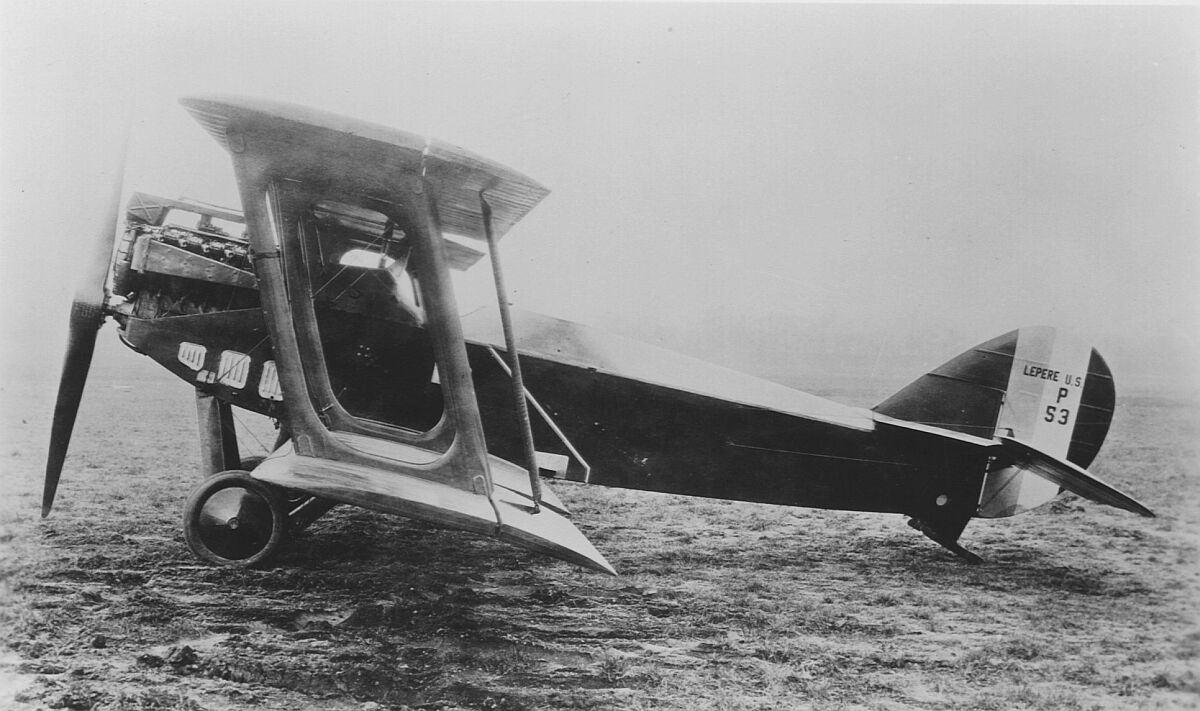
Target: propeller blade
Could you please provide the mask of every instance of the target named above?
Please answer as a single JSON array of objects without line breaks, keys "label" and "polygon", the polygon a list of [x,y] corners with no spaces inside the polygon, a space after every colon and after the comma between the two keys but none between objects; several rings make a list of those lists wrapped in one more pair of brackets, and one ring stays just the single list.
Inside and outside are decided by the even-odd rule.
[{"label": "propeller blade", "polygon": [[54,414],[45,478],[42,508],[42,518],[48,516],[52,507],[94,350],[98,329],[103,322],[104,314],[101,307],[77,299],[72,305],[69,323],[68,341]]},{"label": "propeller blade", "polygon": [[128,139],[126,135],[112,179],[111,190],[102,221],[98,226],[89,259],[84,267],[71,309],[67,345],[53,419],[45,476],[42,509],[42,518],[49,515],[56,493],[94,351],[98,330],[104,321],[107,296],[107,280],[109,273],[121,200]]}]

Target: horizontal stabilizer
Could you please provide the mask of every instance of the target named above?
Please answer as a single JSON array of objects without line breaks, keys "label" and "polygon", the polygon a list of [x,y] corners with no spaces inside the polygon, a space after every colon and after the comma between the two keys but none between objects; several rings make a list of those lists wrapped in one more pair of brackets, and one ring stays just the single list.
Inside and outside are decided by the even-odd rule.
[{"label": "horizontal stabilizer", "polygon": [[999,439],[1005,452],[1014,459],[1015,465],[1090,500],[1109,505],[1148,517],[1156,516],[1151,510],[1128,495],[1095,477],[1082,468],[1068,461],[1056,458],[1016,439],[1002,436]]}]

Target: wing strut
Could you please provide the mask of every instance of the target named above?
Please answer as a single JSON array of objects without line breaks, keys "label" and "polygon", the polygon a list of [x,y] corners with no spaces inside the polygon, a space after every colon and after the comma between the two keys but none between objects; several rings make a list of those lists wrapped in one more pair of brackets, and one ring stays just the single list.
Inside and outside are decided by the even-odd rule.
[{"label": "wing strut", "polygon": [[525,390],[503,274],[499,256],[498,240],[494,233],[492,222],[492,210],[483,191],[480,194],[481,211],[489,252],[510,368],[514,403],[522,437],[525,457],[533,500],[533,514],[540,512],[542,493],[530,419],[525,397]]},{"label": "wing strut", "polygon": [[[528,404],[532,406],[546,424],[581,467],[583,474],[582,483],[590,483],[590,477],[591,469],[588,463],[545,409],[527,388],[525,394]],[[493,347],[489,345],[487,350],[499,366],[510,378],[512,374],[508,365]]]}]

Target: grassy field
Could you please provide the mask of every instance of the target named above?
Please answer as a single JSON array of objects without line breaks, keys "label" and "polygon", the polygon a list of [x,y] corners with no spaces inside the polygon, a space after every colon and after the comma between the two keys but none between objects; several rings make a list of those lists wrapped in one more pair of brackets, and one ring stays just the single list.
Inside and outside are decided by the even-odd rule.
[{"label": "grassy field", "polygon": [[[182,503],[196,480],[196,421],[189,389],[141,358],[105,351],[89,385],[55,513],[44,522],[37,517],[53,385],[44,375],[5,381],[0,438],[4,488],[0,512],[0,707],[90,709],[351,709],[412,708],[523,709],[1167,709],[1200,707],[1200,489],[1197,485],[1200,404],[1149,391],[1123,394],[1112,433],[1093,470],[1158,510],[1157,519],[1144,519],[1069,496],[1026,516],[970,524],[962,542],[989,562],[969,567],[910,529],[901,517],[794,509],[555,484],[579,524],[623,575],[608,578],[486,540],[355,509],[338,508],[290,546],[273,569],[233,572],[202,566],[186,551],[179,525]],[[847,391],[844,401],[871,402],[875,394]],[[250,422],[255,437],[270,437],[270,427]]]}]

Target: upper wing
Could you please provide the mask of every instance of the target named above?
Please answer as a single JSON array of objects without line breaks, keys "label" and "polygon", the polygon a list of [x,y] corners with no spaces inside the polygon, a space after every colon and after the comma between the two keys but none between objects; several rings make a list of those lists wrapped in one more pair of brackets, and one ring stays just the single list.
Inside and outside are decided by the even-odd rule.
[{"label": "upper wing", "polygon": [[[443,233],[481,241],[486,239],[480,205],[480,192],[485,192],[492,209],[492,223],[496,237],[502,237],[550,192],[543,185],[518,172],[465,149],[396,129],[292,104],[233,96],[211,96],[185,98],[182,103],[216,140],[231,151],[226,130],[231,123],[253,123],[308,154],[319,152],[327,172],[351,174],[361,170],[364,162],[379,162],[378,153],[369,152],[372,143],[387,147],[388,171],[396,175],[420,175],[436,185],[435,200]],[[447,239],[447,245],[454,255],[453,267],[466,269],[485,254]],[[343,137],[343,145],[330,145],[330,137]]]}]

